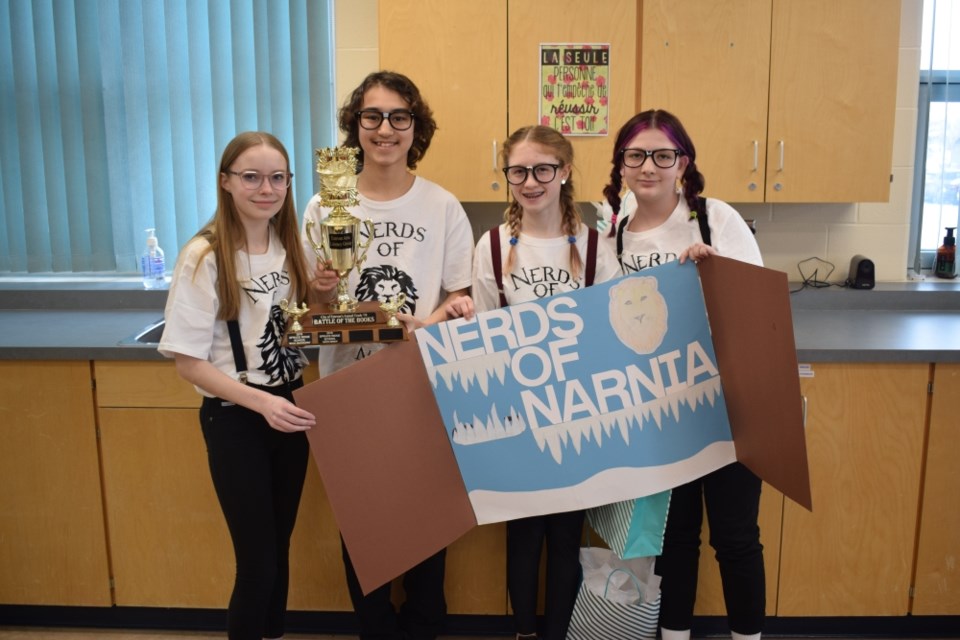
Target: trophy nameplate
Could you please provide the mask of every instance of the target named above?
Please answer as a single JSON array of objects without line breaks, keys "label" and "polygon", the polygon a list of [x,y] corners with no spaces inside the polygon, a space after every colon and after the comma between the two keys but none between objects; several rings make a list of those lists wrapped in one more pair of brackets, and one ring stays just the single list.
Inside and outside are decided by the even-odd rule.
[{"label": "trophy nameplate", "polygon": [[[285,345],[296,347],[364,342],[390,342],[408,339],[406,327],[396,317],[406,299],[402,294],[384,302],[370,301],[359,302],[348,291],[349,274],[355,269],[360,273],[375,232],[371,220],[361,220],[350,213],[347,208],[358,204],[357,178],[356,171],[358,149],[350,147],[316,149],[316,170],[320,177],[320,205],[331,209],[330,214],[318,223],[308,219],[305,230],[306,238],[313,248],[318,260],[337,272],[338,279],[335,297],[331,302],[311,305],[307,311],[296,310],[299,315],[291,318],[284,340]],[[305,319],[297,331],[293,325],[302,315]],[[367,232],[363,240],[362,229]]]},{"label": "trophy nameplate", "polygon": [[405,326],[401,323],[397,326],[391,326],[388,312],[383,310],[380,303],[372,301],[358,303],[353,311],[346,312],[332,311],[329,304],[316,304],[311,306],[303,316],[300,331],[292,331],[292,318],[283,342],[288,346],[295,347],[317,346],[366,342],[391,342],[407,340],[408,336]]}]

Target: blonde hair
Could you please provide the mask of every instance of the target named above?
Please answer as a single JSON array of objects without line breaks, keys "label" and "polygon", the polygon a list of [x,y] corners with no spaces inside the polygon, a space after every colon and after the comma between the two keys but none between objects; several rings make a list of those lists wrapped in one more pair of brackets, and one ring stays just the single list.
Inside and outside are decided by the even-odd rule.
[{"label": "blonde hair", "polygon": [[[516,146],[523,142],[535,143],[545,148],[559,160],[561,170],[565,167],[573,167],[573,148],[568,139],[552,128],[540,125],[522,127],[516,131],[504,142],[501,154],[502,165],[506,168],[511,153]],[[571,172],[560,190],[560,205],[562,216],[563,233],[568,237],[576,239],[582,223],[581,215],[574,199],[574,187]],[[511,239],[518,238],[522,228],[523,209],[516,200],[512,200],[504,214],[504,220],[508,227]],[[580,254],[575,242],[570,242],[570,272],[575,281],[579,278],[583,265]],[[504,268],[504,273],[510,273],[515,263],[515,244],[511,242]]]},{"label": "blonde hair", "polygon": [[[223,152],[217,176],[218,191],[216,211],[213,216],[195,236],[206,239],[210,246],[200,255],[201,261],[208,252],[213,251],[218,275],[216,286],[219,303],[217,320],[235,320],[238,316],[242,296],[240,284],[237,277],[236,253],[245,243],[245,233],[232,194],[224,188],[221,178],[241,154],[254,146],[265,145],[281,152],[289,171],[289,157],[282,143],[274,136],[265,132],[245,132],[239,134],[228,143]],[[309,277],[306,271],[306,264],[301,243],[292,189],[288,189],[286,196],[277,214],[272,217],[269,223],[286,252],[286,265],[290,280],[291,293],[295,301],[303,301],[307,298]]]}]

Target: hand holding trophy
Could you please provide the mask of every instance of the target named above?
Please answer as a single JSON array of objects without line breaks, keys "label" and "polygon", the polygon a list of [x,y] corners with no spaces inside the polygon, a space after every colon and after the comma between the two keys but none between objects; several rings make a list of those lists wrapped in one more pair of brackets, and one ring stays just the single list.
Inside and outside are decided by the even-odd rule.
[{"label": "hand holding trophy", "polygon": [[349,212],[347,208],[358,205],[357,176],[357,149],[350,147],[316,149],[316,170],[320,177],[320,205],[330,209],[330,214],[318,222],[308,219],[305,226],[306,239],[313,248],[318,260],[337,273],[336,298],[331,302],[314,305],[309,308],[310,323],[299,332],[290,331],[287,336],[287,344],[301,346],[360,342],[387,342],[407,339],[407,329],[394,317],[403,303],[393,299],[384,307],[376,301],[360,302],[351,295],[349,289],[349,275],[354,268],[360,273],[374,235],[372,220],[361,220]]}]

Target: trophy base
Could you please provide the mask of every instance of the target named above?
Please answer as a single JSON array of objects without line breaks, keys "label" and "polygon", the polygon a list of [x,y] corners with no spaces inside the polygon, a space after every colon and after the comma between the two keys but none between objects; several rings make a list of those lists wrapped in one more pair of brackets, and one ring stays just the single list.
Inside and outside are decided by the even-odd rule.
[{"label": "trophy base", "polygon": [[404,341],[409,339],[406,328],[402,323],[395,327],[387,325],[389,318],[376,301],[365,301],[358,304],[355,309],[345,312],[332,310],[330,304],[313,304],[300,321],[303,328],[298,332],[291,331],[292,319],[289,323],[284,337],[283,344],[290,347],[301,347],[368,342],[389,342]]}]

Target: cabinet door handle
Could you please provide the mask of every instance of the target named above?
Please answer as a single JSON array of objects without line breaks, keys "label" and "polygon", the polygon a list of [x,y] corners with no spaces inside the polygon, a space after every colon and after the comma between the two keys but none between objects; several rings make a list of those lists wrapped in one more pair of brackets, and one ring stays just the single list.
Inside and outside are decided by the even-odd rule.
[{"label": "cabinet door handle", "polygon": [[780,140],[778,144],[779,148],[779,167],[778,171],[784,171],[784,151],[785,145],[783,140]]},{"label": "cabinet door handle", "polygon": [[493,140],[492,145],[492,170],[495,174],[497,170],[497,156],[498,144],[497,140]]},{"label": "cabinet door handle", "polygon": [[802,400],[802,424],[805,429],[806,427],[807,419],[808,399],[805,395],[801,396]]},{"label": "cabinet door handle", "polygon": [[753,172],[758,172],[758,157],[759,141],[754,139],[753,144]]}]

